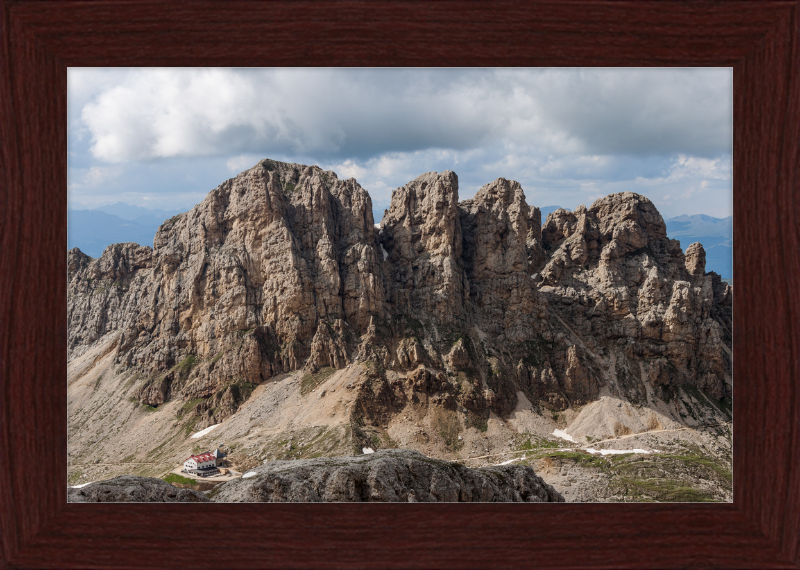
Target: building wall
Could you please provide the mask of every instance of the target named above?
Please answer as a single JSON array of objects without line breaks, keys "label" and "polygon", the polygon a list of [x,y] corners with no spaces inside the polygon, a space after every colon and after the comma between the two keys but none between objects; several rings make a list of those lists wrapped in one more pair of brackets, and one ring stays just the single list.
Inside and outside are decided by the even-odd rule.
[{"label": "building wall", "polygon": [[201,469],[209,467],[217,467],[219,462],[215,459],[211,459],[213,460],[202,462],[198,462],[195,460],[187,460],[184,464],[184,468],[191,469]]}]

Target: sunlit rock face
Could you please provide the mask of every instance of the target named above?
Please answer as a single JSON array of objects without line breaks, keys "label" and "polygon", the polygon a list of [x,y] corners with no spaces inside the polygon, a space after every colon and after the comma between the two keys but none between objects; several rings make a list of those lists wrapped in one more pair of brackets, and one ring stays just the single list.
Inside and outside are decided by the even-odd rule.
[{"label": "sunlit rock face", "polygon": [[[506,416],[515,408],[520,390],[536,406],[558,411],[595,400],[603,389],[635,403],[649,397],[667,398],[674,388],[688,383],[718,399],[730,395],[731,289],[712,273],[706,274],[703,247],[695,243],[683,253],[678,241],[667,238],[663,219],[648,198],[629,192],[611,195],[571,212],[562,209],[550,214],[542,227],[539,209],[527,203],[521,184],[501,178],[482,187],[471,200],[459,201],[456,173],[426,173],[393,192],[391,204],[378,229],[374,226],[371,197],[354,179],[344,180],[317,167],[266,160],[220,185],[192,210],[164,222],[151,247],[116,243],[94,260],[76,250],[69,251],[69,357],[76,358],[97,342],[113,339],[116,363],[138,370],[146,380],[137,394],[140,401],[154,406],[172,400],[203,400],[194,411],[208,426],[230,416],[246,400],[253,386],[285,371],[342,368],[359,361],[375,363],[370,390],[363,391],[365,413],[390,414],[422,394],[446,407],[465,409],[479,417]],[[406,378],[405,384],[386,375],[393,371]]]}]

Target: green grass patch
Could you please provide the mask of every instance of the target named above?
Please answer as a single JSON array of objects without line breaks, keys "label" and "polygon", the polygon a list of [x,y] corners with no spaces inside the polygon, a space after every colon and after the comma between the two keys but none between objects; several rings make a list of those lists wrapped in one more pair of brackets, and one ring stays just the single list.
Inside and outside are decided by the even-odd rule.
[{"label": "green grass patch", "polygon": [[194,428],[197,423],[199,418],[195,416],[190,418],[184,426],[183,430],[185,435],[188,436],[194,431]]},{"label": "green grass patch", "polygon": [[178,378],[181,383],[186,381],[192,369],[195,365],[197,361],[197,357],[193,354],[189,354],[178,364],[174,368],[175,371]]},{"label": "green grass patch", "polygon": [[666,455],[660,456],[666,459],[674,459],[686,463],[704,467],[713,471],[725,479],[729,482],[732,482],[732,473],[730,469],[724,467],[714,460],[696,453],[685,454]]},{"label": "green grass patch", "polygon": [[314,374],[305,374],[301,380],[301,395],[305,395],[309,393],[318,386],[320,385],[336,371],[336,369],[329,367],[324,367]]},{"label": "green grass patch", "polygon": [[516,450],[519,451],[528,451],[533,450],[533,446],[530,437],[526,438],[522,443],[518,443],[516,446]]},{"label": "green grass patch", "polygon": [[638,480],[621,477],[614,482],[622,487],[625,495],[636,500],[666,502],[715,502],[714,498],[703,491],[687,486],[684,482],[670,479],[658,479]]},{"label": "green grass patch", "polygon": [[532,434],[523,433],[516,436],[514,440],[514,451],[538,451],[551,449],[560,447],[558,443],[547,439],[530,435]]},{"label": "green grass patch", "polygon": [[180,418],[194,409],[197,405],[203,401],[203,398],[193,398],[184,403],[178,411],[177,413],[177,417]]},{"label": "green grass patch", "polygon": [[598,468],[605,468],[608,464],[607,460],[600,456],[596,456],[588,453],[576,452],[565,452],[550,452],[545,455],[546,457],[570,460],[574,461],[584,466]]},{"label": "green grass patch", "polygon": [[195,485],[197,482],[193,479],[181,476],[177,474],[171,473],[162,479],[166,482],[172,484]]}]

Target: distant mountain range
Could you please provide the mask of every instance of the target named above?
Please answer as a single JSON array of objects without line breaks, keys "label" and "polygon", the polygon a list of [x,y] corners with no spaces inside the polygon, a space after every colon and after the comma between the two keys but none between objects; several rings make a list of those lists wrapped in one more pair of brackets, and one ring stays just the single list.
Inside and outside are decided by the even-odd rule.
[{"label": "distant mountain range", "polygon": [[[113,243],[131,242],[151,246],[157,229],[164,221],[181,212],[181,210],[170,210],[150,209],[120,202],[90,210],[69,210],[68,215],[68,249],[78,247],[86,254],[95,258],[100,257],[107,246]],[[684,215],[666,219],[668,237],[679,240],[683,249],[695,242],[700,242],[706,251],[706,271],[714,271],[729,280],[732,276],[732,217],[720,218],[700,214],[696,215]],[[374,223],[380,223],[385,209],[389,208],[389,201],[374,201],[373,206]],[[548,215],[562,206],[553,205],[540,208],[543,224]]]},{"label": "distant mountain range", "polygon": [[144,225],[156,223],[160,225],[167,219],[186,210],[172,210],[150,209],[121,202],[116,203],[96,208],[91,211],[98,211],[113,215],[126,220],[133,221],[141,225]]},{"label": "distant mountain range", "polygon": [[181,212],[180,210],[169,211],[145,208],[120,202],[90,210],[68,210],[68,250],[77,247],[86,254],[94,258],[100,257],[107,246],[114,243],[134,242],[140,245],[152,246],[156,231],[164,221]]},{"label": "distant mountain range", "polygon": [[727,280],[732,278],[732,217],[716,218],[700,214],[698,215],[682,215],[677,217],[666,219],[667,233],[670,238],[679,240],[684,251],[691,243],[698,242],[702,244],[706,252],[706,271],[714,271]]}]

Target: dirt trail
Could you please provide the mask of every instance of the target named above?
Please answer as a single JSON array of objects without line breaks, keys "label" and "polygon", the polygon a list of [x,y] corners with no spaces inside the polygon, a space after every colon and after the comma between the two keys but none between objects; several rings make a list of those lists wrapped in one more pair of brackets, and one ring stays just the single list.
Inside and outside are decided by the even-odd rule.
[{"label": "dirt trail", "polygon": [[97,463],[91,462],[89,463],[70,463],[70,467],[85,466],[108,466],[131,465],[158,465],[154,462],[127,462],[105,463]]},{"label": "dirt trail", "polygon": [[[638,433],[625,435],[617,437],[594,442],[588,445],[575,445],[565,439],[563,448],[569,448],[575,451],[585,451],[589,448],[599,444],[637,437],[670,432],[675,432],[691,430],[695,430],[706,427],[714,427],[731,425],[730,422],[713,424],[706,424],[695,427],[686,427],[671,429],[652,430]],[[463,458],[459,458],[458,461],[464,461],[499,457],[520,454],[546,453],[553,450],[549,448],[545,448],[540,450],[530,450],[508,451],[478,456]]]},{"label": "dirt trail", "polygon": [[657,433],[674,432],[689,430],[693,430],[695,431],[701,428],[708,427],[714,427],[726,425],[730,425],[729,421],[724,423],[710,424],[705,424],[694,427],[686,427],[670,429],[653,430],[631,434],[624,435],[599,441],[592,442],[590,446],[583,446],[586,447],[592,447],[595,445],[607,442],[616,441],[629,438]]}]

